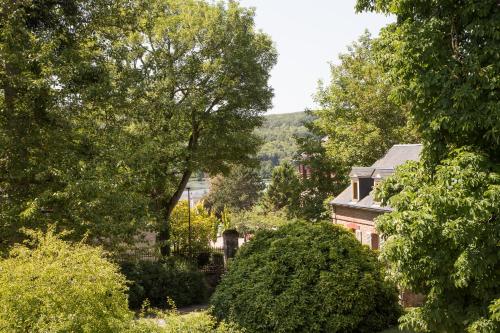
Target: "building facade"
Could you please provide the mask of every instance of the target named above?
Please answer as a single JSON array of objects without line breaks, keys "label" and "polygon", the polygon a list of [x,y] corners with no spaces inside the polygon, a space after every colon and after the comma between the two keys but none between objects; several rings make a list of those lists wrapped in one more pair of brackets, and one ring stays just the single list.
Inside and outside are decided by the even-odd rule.
[{"label": "building facade", "polygon": [[349,175],[352,183],[341,193],[331,201],[332,213],[332,219],[335,224],[340,224],[353,231],[360,242],[367,245],[373,249],[378,249],[381,244],[381,239],[375,228],[374,220],[377,216],[391,211],[391,208],[387,206],[382,206],[373,198],[373,189],[380,181],[393,174],[396,167],[410,160],[418,161],[422,148],[422,144],[399,144],[390,148],[386,155],[369,167],[353,167]]}]

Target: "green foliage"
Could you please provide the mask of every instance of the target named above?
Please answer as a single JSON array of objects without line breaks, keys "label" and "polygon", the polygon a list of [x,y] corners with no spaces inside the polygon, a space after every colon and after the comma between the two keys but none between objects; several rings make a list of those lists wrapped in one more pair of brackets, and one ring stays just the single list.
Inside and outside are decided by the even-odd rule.
[{"label": "green foliage", "polygon": [[393,84],[386,75],[384,69],[378,60],[379,55],[374,49],[375,40],[371,39],[369,32],[365,32],[359,39],[348,48],[348,52],[339,56],[341,63],[337,65],[331,65],[331,76],[330,83],[325,86],[321,83],[316,96],[316,101],[322,108],[317,112],[318,118],[314,123],[327,138],[324,143],[328,157],[340,168],[339,173],[344,168],[348,169],[353,166],[368,166],[384,155],[387,150],[396,143],[415,143],[416,137],[408,122],[407,107],[390,97],[393,93]]},{"label": "green foliage", "polygon": [[255,130],[255,133],[262,139],[263,143],[257,155],[261,162],[261,173],[263,178],[270,178],[272,173],[272,169],[277,166],[282,162],[292,160],[297,150],[297,145],[294,138],[303,136],[307,133],[307,129],[304,125],[304,123],[314,118],[313,114],[302,112],[274,115],[267,115],[262,125]]},{"label": "green foliage", "polygon": [[399,313],[396,290],[394,286],[385,282],[380,264],[372,251],[359,243],[349,231],[329,223],[310,224],[298,221],[273,231],[260,231],[251,241],[241,248],[211,300],[214,307],[214,314],[220,319],[229,319],[252,332],[372,332],[391,327],[397,320]]},{"label": "green foliage", "polygon": [[[199,204],[191,208],[191,212],[190,216],[191,220],[191,250],[195,253],[208,248],[210,241],[215,240],[217,228],[219,222],[213,213],[209,213],[200,202]],[[176,206],[171,216],[171,235],[170,242],[175,252],[184,253],[188,253],[189,249],[189,238],[188,203],[186,199],[185,201],[180,201]]]},{"label": "green foliage", "polygon": [[213,317],[206,312],[194,312],[180,316],[176,311],[169,311],[167,312],[155,311],[155,319],[147,319],[143,318],[133,323],[132,328],[127,332],[132,333],[183,333],[187,332],[192,333],[242,333],[245,332],[232,323],[222,322],[218,325]]},{"label": "green foliage", "polygon": [[309,168],[309,174],[300,179],[301,183],[300,206],[298,214],[301,218],[312,221],[316,221],[329,218],[330,210],[329,205],[325,205],[325,201],[334,196],[338,195],[345,187],[348,179],[346,176],[348,172],[345,165],[343,165],[328,155],[324,143],[326,134],[312,121],[305,124],[309,131],[309,135],[296,138],[298,147],[297,156],[298,163],[304,167]]},{"label": "green foliage", "polygon": [[234,213],[230,213],[230,227],[236,229],[239,233],[244,235],[253,234],[260,230],[266,230],[275,229],[288,223],[292,223],[296,221],[295,219],[291,219],[286,209],[275,211],[270,211],[261,205],[257,205],[250,210],[242,211]]},{"label": "green foliage", "polygon": [[265,186],[262,179],[259,174],[255,169],[246,167],[237,167],[231,170],[230,174],[226,176],[222,175],[218,175],[210,179],[210,191],[204,199],[204,205],[208,207],[213,212],[219,215],[227,208],[232,211],[237,211],[251,209],[260,198]]},{"label": "green foliage", "polygon": [[125,279],[118,271],[118,267],[104,259],[102,250],[79,243],[66,243],[50,229],[48,233],[32,232],[28,233],[33,239],[29,245],[17,245],[12,248],[9,257],[0,261],[0,331],[6,332],[122,332],[132,318],[127,305]]},{"label": "green foliage", "polygon": [[38,228],[58,220],[58,228],[74,230],[71,237],[79,239],[88,232],[90,239],[106,239],[106,244],[124,240],[141,225],[147,212],[146,201],[138,192],[130,169],[121,160],[126,154],[127,149],[116,150],[116,144],[122,140],[119,117],[124,120],[123,108],[126,100],[121,91],[130,81],[118,73],[114,61],[119,54],[110,52],[108,45],[120,38],[115,27],[124,26],[128,19],[125,11],[119,10],[122,1],[93,0],[43,1],[37,0],[15,1],[1,0],[0,5],[0,59],[0,148],[0,232],[4,249],[24,238],[21,227]]},{"label": "green foliage", "polygon": [[291,216],[294,216],[300,205],[299,200],[301,189],[299,177],[296,168],[290,163],[286,161],[279,166],[273,169],[271,181],[263,197],[263,203],[268,210],[273,211],[277,211],[286,208]]},{"label": "green foliage", "polygon": [[231,165],[252,163],[251,156],[257,152],[259,140],[253,132],[262,122],[262,115],[271,104],[272,90],[268,83],[270,70],[276,61],[276,53],[268,36],[254,29],[254,11],[240,7],[237,2],[219,3],[213,4],[198,0],[154,0],[140,0],[135,9],[138,17],[132,30],[128,36],[127,47],[133,50],[130,66],[141,70],[134,93],[140,110],[149,110],[134,122],[137,138],[145,143],[137,150],[141,158],[146,158],[147,170],[151,170],[150,193],[154,193],[153,206],[162,217],[161,240],[166,241],[169,235],[169,218],[193,172],[202,171],[212,174],[227,172]]},{"label": "green foliage", "polygon": [[203,303],[207,300],[208,294],[208,288],[203,273],[199,272],[193,265],[181,259],[172,258],[165,262],[135,261],[121,263],[121,271],[131,283],[128,293],[129,304],[132,309],[138,309],[142,306],[143,302],[147,299],[152,307],[164,308],[168,307],[167,299],[170,298],[179,306],[184,306]]},{"label": "green foliage", "polygon": [[403,324],[423,332],[495,332],[499,330],[498,313],[495,309],[500,292],[498,239],[500,235],[499,196],[500,107],[498,97],[500,66],[499,56],[500,38],[498,27],[500,12],[497,1],[459,1],[359,0],[357,10],[375,10],[396,15],[397,21],[382,31],[379,43],[380,53],[392,79],[401,102],[411,104],[410,113],[424,141],[424,154],[422,164],[412,164],[403,168],[379,190],[379,196],[395,208],[394,212],[379,219],[379,229],[390,237],[383,253],[398,283],[427,295],[425,306],[412,311],[403,318]]},{"label": "green foliage", "polygon": [[[379,197],[393,207],[394,211],[378,218],[377,227],[387,239],[381,256],[388,262],[392,277],[403,287],[427,295],[425,306],[411,311],[401,319],[405,326],[424,331],[449,332],[464,332],[467,327],[473,333],[472,327],[480,320],[497,329],[488,332],[500,329],[500,321],[490,316],[488,307],[498,299],[499,283],[500,279],[498,241],[500,237],[500,224],[496,219],[500,212],[500,166],[489,163],[486,156],[466,150],[456,150],[438,166],[432,177],[422,163],[410,163],[401,168],[377,189]],[[405,260],[400,260],[403,252]]]},{"label": "green foliage", "polygon": [[397,16],[397,22],[388,26],[381,34],[380,41],[383,60],[392,77],[392,81],[402,102],[411,104],[411,114],[423,138],[427,142],[426,151],[429,161],[436,163],[447,155],[448,150],[454,147],[475,146],[499,163],[500,137],[500,120],[498,92],[499,87],[500,63],[499,59],[500,37],[498,23],[500,19],[500,11],[497,0],[476,1],[472,0],[443,2],[402,0],[358,0],[357,10],[376,10]]},{"label": "green foliage", "polygon": [[253,11],[241,7],[235,2],[214,4],[199,0],[137,0],[127,1],[93,0],[45,1],[37,0],[15,1],[2,0],[0,6],[0,87],[0,196],[0,228],[3,246],[7,247],[25,236],[18,232],[21,226],[42,228],[52,221],[58,221],[58,228],[74,230],[73,237],[79,239],[88,232],[89,239],[112,245],[130,241],[138,230],[163,225],[161,239],[166,240],[169,232],[167,222],[192,172],[200,170],[215,174],[226,171],[230,165],[250,163],[252,154],[256,153],[259,141],[253,131],[262,121],[262,115],[271,104],[272,90],[268,85],[269,71],[276,61],[276,53],[268,36],[254,29]]}]

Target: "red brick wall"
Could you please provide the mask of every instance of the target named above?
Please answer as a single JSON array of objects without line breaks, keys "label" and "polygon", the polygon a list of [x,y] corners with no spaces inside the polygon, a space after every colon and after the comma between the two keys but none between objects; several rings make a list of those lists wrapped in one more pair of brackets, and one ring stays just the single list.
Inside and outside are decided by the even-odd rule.
[{"label": "red brick wall", "polygon": [[359,230],[358,235],[360,235],[360,241],[364,244],[366,244],[375,249],[378,249],[379,245],[379,240],[375,236],[371,238],[370,234],[378,234],[375,229],[373,220],[382,213],[347,207],[335,206],[334,209],[332,218],[334,223],[343,225],[349,229]]}]

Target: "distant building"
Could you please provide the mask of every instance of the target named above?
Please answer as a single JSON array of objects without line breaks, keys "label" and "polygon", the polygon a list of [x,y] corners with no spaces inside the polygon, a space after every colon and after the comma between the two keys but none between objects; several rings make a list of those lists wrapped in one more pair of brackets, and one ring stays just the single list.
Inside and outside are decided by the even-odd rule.
[{"label": "distant building", "polygon": [[409,160],[417,161],[422,150],[422,144],[400,144],[392,146],[386,155],[369,167],[353,167],[349,175],[352,183],[341,193],[331,201],[333,222],[337,224],[341,224],[353,231],[360,242],[369,246],[373,249],[378,249],[380,246],[380,238],[374,226],[374,219],[378,216],[392,210],[389,206],[382,206],[374,200],[373,193],[374,186],[380,181],[393,174],[396,166],[400,165]]}]

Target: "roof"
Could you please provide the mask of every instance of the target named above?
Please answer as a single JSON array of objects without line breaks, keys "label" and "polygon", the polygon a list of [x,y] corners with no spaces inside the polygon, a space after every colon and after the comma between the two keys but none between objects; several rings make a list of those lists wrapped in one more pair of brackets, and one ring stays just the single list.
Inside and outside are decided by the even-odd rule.
[{"label": "roof", "polygon": [[393,169],[409,160],[418,161],[423,146],[420,144],[399,144],[391,147],[387,153],[380,159],[373,164],[371,168],[389,169]]},{"label": "roof", "polygon": [[374,170],[372,167],[353,167],[349,175],[351,177],[371,177]]},{"label": "roof", "polygon": [[[349,177],[366,178],[385,178],[394,173],[394,168],[410,160],[418,161],[423,147],[421,144],[400,144],[392,146],[383,157],[377,161],[370,167],[353,167]],[[372,192],[371,192],[360,200],[356,202],[352,201],[352,184],[331,201],[331,205],[347,206],[356,208],[372,210],[385,212],[391,210],[391,208],[386,206],[382,207],[375,203],[374,202]]]}]

